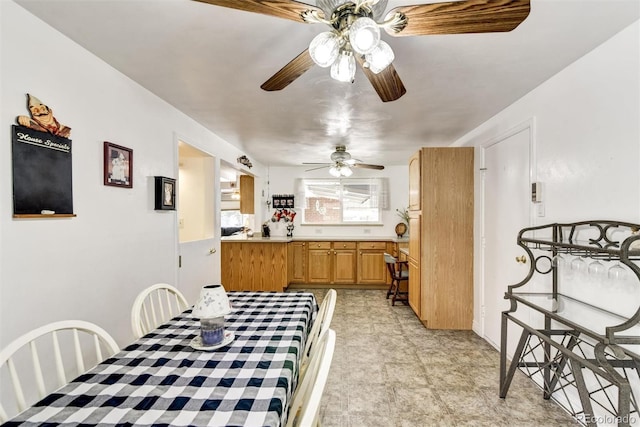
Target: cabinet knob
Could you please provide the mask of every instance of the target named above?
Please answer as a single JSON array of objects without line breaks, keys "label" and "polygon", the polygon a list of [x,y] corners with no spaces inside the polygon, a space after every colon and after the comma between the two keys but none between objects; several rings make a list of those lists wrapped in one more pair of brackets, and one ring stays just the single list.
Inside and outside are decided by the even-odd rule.
[{"label": "cabinet knob", "polygon": [[327,251],[327,254],[330,255],[331,251]]},{"label": "cabinet knob", "polygon": [[520,257],[516,256],[516,258],[515,256],[516,262],[524,264],[526,264],[526,257],[523,255],[519,256]]},{"label": "cabinet knob", "polygon": [[343,246],[345,249],[347,245],[345,244],[343,244]]},{"label": "cabinet knob", "polygon": [[302,246],[305,246],[307,244],[303,243],[302,242]]},{"label": "cabinet knob", "polygon": [[209,251],[209,254],[213,254],[216,253],[216,249],[215,248],[211,248]]}]

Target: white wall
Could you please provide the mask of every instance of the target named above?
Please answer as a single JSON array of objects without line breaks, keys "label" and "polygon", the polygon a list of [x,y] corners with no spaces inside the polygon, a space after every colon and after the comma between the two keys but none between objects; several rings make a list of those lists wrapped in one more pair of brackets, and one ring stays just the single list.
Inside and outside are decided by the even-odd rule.
[{"label": "white wall", "polygon": [[[373,236],[386,238],[395,237],[394,226],[402,220],[397,214],[396,209],[402,209],[408,207],[408,162],[406,166],[385,166],[385,170],[379,171],[360,169],[355,170],[351,178],[389,178],[389,209],[382,212],[383,226],[333,226],[301,225],[301,215],[296,215],[294,222],[295,227],[293,235],[297,237],[323,238],[340,236],[367,237]],[[264,188],[265,197],[261,201],[263,216],[267,220],[271,217],[274,210],[266,210],[267,194],[296,194],[295,184],[296,178],[332,178],[329,174],[327,169],[305,172],[308,167],[269,167],[269,186]],[[275,235],[286,235],[286,226],[284,222],[269,224]],[[300,201],[296,195],[295,205],[300,207]],[[300,212],[299,207],[295,211]]]},{"label": "white wall", "polygon": [[[525,121],[535,118],[534,156],[536,167],[533,175],[544,184],[545,217],[533,219],[538,224],[604,219],[640,223],[640,74],[639,23],[636,22],[541,85],[512,105],[454,143],[454,145],[478,145],[493,139]],[[480,278],[477,272],[475,279],[474,324],[480,325]],[[480,241],[478,220],[481,215],[476,211],[476,241]],[[480,208],[480,193],[476,192],[476,209]],[[604,293],[602,303],[611,304]],[[503,236],[515,242],[515,236]],[[474,257],[479,260],[479,248]]]},{"label": "white wall", "polygon": [[[138,291],[156,282],[177,283],[177,228],[175,212],[155,212],[153,203],[154,175],[177,177],[177,141],[181,139],[201,150],[233,163],[243,153],[97,58],[11,1],[0,1],[0,75],[1,79],[0,116],[4,131],[0,153],[0,347],[28,330],[54,320],[78,318],[95,322],[110,332],[121,346],[131,342],[130,307]],[[52,108],[57,119],[72,128],[73,154],[73,192],[75,219],[13,219],[10,128],[17,115],[27,114],[26,93],[34,94]],[[103,186],[103,141],[108,141],[134,149],[133,189]],[[253,174],[264,174],[264,167],[254,161]],[[187,289],[186,294],[197,294],[197,290]]]}]

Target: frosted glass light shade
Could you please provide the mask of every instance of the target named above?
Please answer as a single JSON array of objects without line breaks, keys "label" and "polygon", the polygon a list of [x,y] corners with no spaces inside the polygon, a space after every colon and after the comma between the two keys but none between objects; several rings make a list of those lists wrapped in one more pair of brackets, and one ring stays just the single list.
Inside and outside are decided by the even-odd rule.
[{"label": "frosted glass light shade", "polygon": [[346,167],[342,167],[340,171],[342,175],[342,176],[349,177],[351,176],[353,172],[351,168],[344,166]]},{"label": "frosted glass light shade", "polygon": [[336,80],[350,83],[354,81],[356,68],[356,62],[352,52],[342,49],[338,58],[331,67],[331,77]]},{"label": "frosted glass light shade", "polygon": [[373,19],[365,17],[360,17],[354,21],[349,30],[349,40],[352,47],[357,53],[364,54],[371,52],[376,46],[380,40],[380,31],[378,25]]},{"label": "frosted glass light shade", "polygon": [[311,42],[309,48],[309,54],[314,62],[321,67],[328,67],[334,63],[338,57],[339,53],[340,43],[339,36],[333,32],[322,32],[315,37]]},{"label": "frosted glass light shade", "polygon": [[223,316],[231,312],[231,308],[229,300],[223,285],[217,284],[219,285],[205,285],[202,289],[198,300],[194,306],[192,313],[194,317],[203,318],[213,318]]},{"label": "frosted glass light shade", "polygon": [[377,46],[369,53],[365,55],[365,59],[368,64],[370,69],[373,73],[377,74],[384,70],[387,66],[391,64],[395,57],[393,52],[390,46],[384,41],[380,40]]},{"label": "frosted glass light shade", "polygon": [[336,166],[332,166],[329,170],[329,172],[332,176],[336,177],[340,177],[341,173],[340,170],[341,168]]}]

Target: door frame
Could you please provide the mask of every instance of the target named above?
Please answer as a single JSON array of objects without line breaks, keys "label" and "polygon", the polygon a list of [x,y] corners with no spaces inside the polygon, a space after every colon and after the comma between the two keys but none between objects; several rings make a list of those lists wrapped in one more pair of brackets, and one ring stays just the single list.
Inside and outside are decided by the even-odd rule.
[{"label": "door frame", "polygon": [[[208,149],[198,144],[194,143],[191,139],[176,132],[173,133],[174,176],[179,178],[179,158],[179,143],[182,142],[210,156],[213,160],[213,196],[216,206],[214,209],[213,227],[214,231],[213,236],[213,245],[214,252],[210,255],[215,258],[214,265],[218,265],[218,283],[220,275],[220,249],[221,244],[220,233],[215,231],[220,229],[220,222],[221,222],[219,205],[220,201],[220,157],[214,154]],[[176,263],[174,282],[183,292],[187,291],[182,288],[185,285],[180,283],[180,268],[181,245],[179,233],[179,208],[180,200],[177,196],[176,212],[174,226],[175,257]],[[178,189],[180,184],[178,180]]]},{"label": "door frame", "polygon": [[[486,292],[485,273],[486,252],[485,240],[486,232],[485,226],[486,212],[486,186],[485,188],[486,153],[487,149],[494,145],[498,144],[519,133],[528,130],[529,134],[529,183],[537,181],[536,136],[536,119],[533,115],[532,117],[516,125],[502,133],[478,144],[480,151],[480,172],[481,176],[480,195],[480,210],[479,214],[480,236],[478,280],[480,293],[479,318],[480,323],[473,328],[481,337],[485,338],[486,327],[485,322]],[[529,209],[529,226],[536,226],[535,204],[531,203]]]}]

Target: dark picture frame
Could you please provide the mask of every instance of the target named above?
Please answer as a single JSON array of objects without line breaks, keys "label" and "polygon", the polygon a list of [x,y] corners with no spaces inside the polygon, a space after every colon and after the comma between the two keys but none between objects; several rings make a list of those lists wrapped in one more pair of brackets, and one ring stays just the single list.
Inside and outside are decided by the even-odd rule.
[{"label": "dark picture frame", "polygon": [[104,185],[127,188],[132,188],[133,182],[133,150],[129,148],[125,147],[105,141],[104,144]]},{"label": "dark picture frame", "polygon": [[175,202],[176,198],[176,180],[168,177],[156,176],[155,179],[155,210],[175,210],[176,208]]}]

